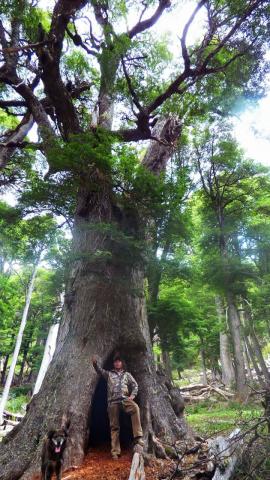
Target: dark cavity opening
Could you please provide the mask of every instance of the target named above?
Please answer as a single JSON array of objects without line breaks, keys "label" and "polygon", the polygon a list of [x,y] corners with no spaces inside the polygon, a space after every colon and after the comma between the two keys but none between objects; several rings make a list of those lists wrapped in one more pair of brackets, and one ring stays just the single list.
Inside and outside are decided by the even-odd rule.
[{"label": "dark cavity opening", "polygon": [[[96,447],[103,446],[110,447],[110,430],[109,419],[107,409],[107,384],[104,378],[100,376],[93,396],[90,419],[90,426],[89,447]],[[130,447],[133,439],[131,421],[130,416],[121,411],[120,414],[120,438],[121,448],[125,449]],[[112,369],[112,355],[105,363],[104,368],[108,370]]]}]

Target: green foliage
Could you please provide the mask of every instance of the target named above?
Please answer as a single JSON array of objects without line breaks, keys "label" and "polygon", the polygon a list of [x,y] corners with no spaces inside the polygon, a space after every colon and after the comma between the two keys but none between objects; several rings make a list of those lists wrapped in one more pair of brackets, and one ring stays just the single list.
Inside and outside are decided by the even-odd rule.
[{"label": "green foliage", "polygon": [[83,79],[88,79],[89,74],[93,74],[96,72],[93,68],[89,63],[86,56],[81,52],[76,50],[66,55],[64,59],[64,67],[67,72],[67,76],[72,77],[74,76],[74,80]]},{"label": "green foliage", "polygon": [[206,400],[197,404],[188,406],[186,409],[187,417],[189,423],[193,429],[206,436],[211,436],[221,432],[229,432],[235,429],[236,424],[240,424],[253,418],[259,417],[262,413],[262,409],[258,405],[254,404],[243,405],[235,402],[214,402],[210,400]]}]

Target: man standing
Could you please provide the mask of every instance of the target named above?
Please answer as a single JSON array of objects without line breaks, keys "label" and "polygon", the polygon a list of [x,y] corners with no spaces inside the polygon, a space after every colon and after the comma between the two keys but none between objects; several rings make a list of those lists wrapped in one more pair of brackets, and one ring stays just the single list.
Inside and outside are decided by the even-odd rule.
[{"label": "man standing", "polygon": [[113,359],[113,370],[109,371],[103,369],[98,365],[96,357],[93,357],[92,362],[96,372],[104,377],[107,382],[108,393],[108,411],[111,433],[111,451],[113,459],[117,459],[121,452],[120,447],[119,435],[120,431],[119,417],[121,409],[131,416],[133,435],[135,443],[142,446],[144,445],[142,437],[143,435],[140,418],[140,411],[138,406],[134,401],[138,391],[138,385],[132,375],[123,368],[123,361],[120,355],[116,354]]}]

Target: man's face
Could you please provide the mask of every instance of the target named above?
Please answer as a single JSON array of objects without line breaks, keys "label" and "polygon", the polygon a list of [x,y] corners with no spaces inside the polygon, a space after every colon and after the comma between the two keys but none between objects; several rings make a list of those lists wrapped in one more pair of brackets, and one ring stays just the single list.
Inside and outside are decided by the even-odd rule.
[{"label": "man's face", "polygon": [[114,362],[114,368],[117,370],[121,370],[123,366],[122,361],[120,359],[116,359]]}]

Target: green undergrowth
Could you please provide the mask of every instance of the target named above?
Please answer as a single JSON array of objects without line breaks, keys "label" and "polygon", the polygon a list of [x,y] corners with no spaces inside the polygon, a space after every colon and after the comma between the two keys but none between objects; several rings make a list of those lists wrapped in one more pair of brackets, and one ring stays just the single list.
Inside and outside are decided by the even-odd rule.
[{"label": "green undergrowth", "polygon": [[233,401],[229,402],[213,402],[210,400],[206,400],[197,404],[189,405],[186,408],[186,413],[187,421],[194,431],[201,435],[208,437],[219,433],[220,432],[229,432],[239,426],[241,428],[242,425],[253,418],[258,417],[262,414],[262,408],[260,405],[251,403],[244,405]]},{"label": "green undergrowth", "polygon": [[27,396],[23,395],[21,395],[19,396],[13,397],[11,396],[8,401],[6,407],[7,410],[14,413],[25,413],[25,409],[24,408],[26,404],[27,404],[29,400]]},{"label": "green undergrowth", "polygon": [[[21,387],[12,387],[10,391],[8,401],[6,405],[6,410],[7,410],[14,413],[21,413],[21,414],[25,413],[25,407],[26,405],[29,401],[29,397],[27,394],[29,390],[29,385],[25,385]],[[0,389],[0,397],[2,393],[2,389]]]}]

